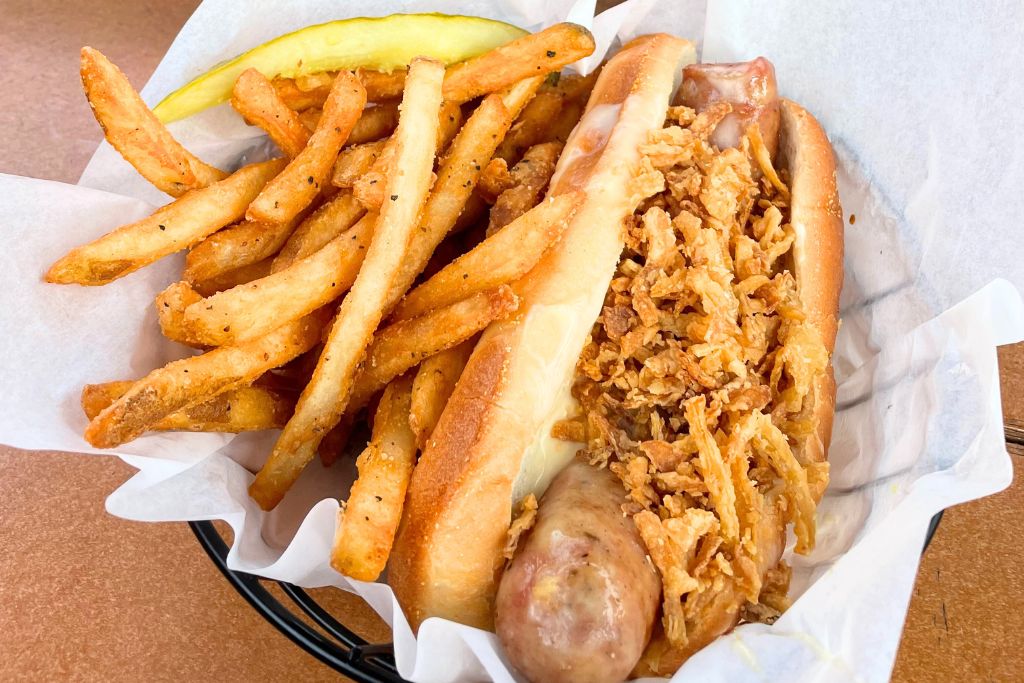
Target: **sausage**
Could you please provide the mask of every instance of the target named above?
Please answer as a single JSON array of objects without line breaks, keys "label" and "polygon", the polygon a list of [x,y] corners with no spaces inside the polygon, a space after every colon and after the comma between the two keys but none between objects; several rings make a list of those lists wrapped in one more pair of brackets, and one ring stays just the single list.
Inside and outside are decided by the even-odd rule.
[{"label": "sausage", "polygon": [[773,65],[764,56],[748,62],[720,64],[697,64],[686,66],[683,71],[683,82],[677,97],[677,103],[694,108],[699,114],[715,102],[725,101],[732,105],[733,111],[720,122],[711,136],[711,142],[720,149],[738,146],[745,131],[751,123],[757,123],[769,152],[774,159],[776,153],[780,120],[780,104]]},{"label": "sausage", "polygon": [[512,665],[533,683],[613,683],[626,679],[649,641],[661,596],[661,583],[632,520],[621,512],[625,491],[614,474],[576,459],[556,477],[541,500],[535,525],[520,543],[518,551],[500,581],[496,599],[495,614],[497,634]]}]

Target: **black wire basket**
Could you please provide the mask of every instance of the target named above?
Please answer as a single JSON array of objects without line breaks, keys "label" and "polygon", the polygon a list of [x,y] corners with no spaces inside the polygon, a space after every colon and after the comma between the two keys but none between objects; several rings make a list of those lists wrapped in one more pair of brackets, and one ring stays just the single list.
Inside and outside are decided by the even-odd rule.
[{"label": "black wire basket", "polygon": [[[199,541],[214,563],[235,589],[268,621],[296,644],[328,666],[360,683],[401,683],[405,681],[398,673],[395,665],[392,643],[370,643],[345,626],[304,590],[289,583],[260,578],[254,575],[233,571],[227,567],[228,546],[211,521],[199,521],[189,523]],[[940,511],[931,519],[924,546],[925,550],[930,543],[943,515]],[[283,602],[270,592],[265,584],[277,584],[291,603]],[[303,619],[302,614],[318,627],[314,628]]]}]

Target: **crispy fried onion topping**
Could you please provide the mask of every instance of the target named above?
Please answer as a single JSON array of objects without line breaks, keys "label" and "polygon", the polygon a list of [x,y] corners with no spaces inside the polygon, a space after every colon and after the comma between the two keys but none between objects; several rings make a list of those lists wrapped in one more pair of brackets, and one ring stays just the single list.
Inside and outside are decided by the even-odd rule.
[{"label": "crispy fried onion topping", "polygon": [[785,174],[777,173],[755,126],[738,149],[717,150],[707,138],[730,107],[724,102],[698,115],[683,106],[670,109],[669,123],[642,147],[643,161],[636,186],[645,199],[627,224],[626,246],[592,334],[579,360],[573,392],[584,410],[581,418],[561,425],[556,434],[586,439],[586,452],[593,465],[609,467],[623,482],[628,497],[623,510],[632,516],[664,583],[663,626],[671,644],[683,648],[705,615],[729,602],[730,613],[768,622],[786,608],[789,568],[779,564],[786,525],[793,524],[799,553],[814,547],[816,497],[827,481],[827,463],[806,462],[802,452],[815,427],[810,421],[816,378],[828,368],[829,356],[817,330],[806,321],[790,266],[794,232],[787,222],[789,195]]}]

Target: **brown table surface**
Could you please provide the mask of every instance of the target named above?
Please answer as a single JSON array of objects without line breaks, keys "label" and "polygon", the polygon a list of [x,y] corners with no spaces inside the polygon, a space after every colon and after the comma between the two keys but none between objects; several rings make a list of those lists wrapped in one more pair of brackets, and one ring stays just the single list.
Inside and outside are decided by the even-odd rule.
[{"label": "brown table surface", "polygon": [[[184,524],[147,524],[128,522],[105,514],[103,500],[134,471],[116,458],[0,449],[0,516],[4,549],[0,560],[0,679],[109,681],[166,680],[272,681],[286,679],[337,680],[338,676],[292,644],[258,616],[218,573]],[[75,182],[101,136],[79,88],[77,49],[87,43],[105,52],[137,84],[144,83],[197,2],[85,0],[72,5],[56,0],[0,0],[0,172]],[[1024,582],[1020,511],[1024,508],[1024,478],[1019,474],[1024,448],[1010,444],[1017,473],[1010,490],[949,510],[922,562],[895,668],[894,681],[1019,681],[1024,664],[1024,612],[1019,608]],[[1000,351],[1005,417],[1009,435],[1024,436],[1024,344]],[[351,614],[350,624],[369,638],[386,639],[387,631],[369,610],[338,590],[316,592],[337,613]],[[62,511],[49,517],[38,514],[41,509]]]}]

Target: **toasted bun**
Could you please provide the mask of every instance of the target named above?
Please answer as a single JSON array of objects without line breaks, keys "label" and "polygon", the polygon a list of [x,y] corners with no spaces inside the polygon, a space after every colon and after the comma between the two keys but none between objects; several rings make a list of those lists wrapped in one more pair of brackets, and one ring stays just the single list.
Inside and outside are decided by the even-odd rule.
[{"label": "toasted bun", "polygon": [[400,529],[390,558],[389,581],[414,629],[427,617],[439,616],[481,628],[493,629],[493,603],[518,480],[529,480],[540,488],[566,461],[562,455],[533,447],[548,436],[551,423],[571,385],[576,362],[599,311],[622,249],[622,224],[640,199],[631,188],[640,157],[638,148],[650,131],[663,125],[665,112],[682,65],[694,58],[694,46],[687,41],[666,35],[653,35],[631,42],[604,66],[581,121],[567,143],[552,180],[550,195],[584,188],[587,196],[560,242],[517,287],[522,303],[514,319],[490,325],[475,350],[412,476]]},{"label": "toasted bun", "polygon": [[[794,273],[804,310],[819,332],[830,354],[833,350],[838,329],[839,298],[843,279],[843,252],[844,230],[841,207],[837,189],[835,161],[832,148],[824,131],[816,119],[798,104],[784,99],[781,106],[780,153],[781,166],[789,170],[792,199],[790,221],[796,235],[793,249]],[[831,365],[814,385],[813,421],[817,425],[816,438],[809,439],[804,455],[812,461],[821,462],[826,460],[831,433],[835,400],[835,385]]]},{"label": "toasted bun", "polygon": [[[830,354],[833,350],[838,327],[838,305],[843,276],[843,221],[837,189],[835,161],[831,145],[817,120],[799,105],[784,99],[782,105],[778,164],[789,171],[791,195],[790,221],[796,234],[793,252],[793,267],[802,304],[809,319],[818,330]],[[718,591],[697,620],[697,628],[689,634],[685,649],[673,648],[659,628],[633,673],[637,677],[671,675],[692,655],[735,626],[745,598],[737,585],[731,583]],[[785,525],[780,511],[781,495],[776,491],[765,497],[761,516],[761,544],[758,549],[757,568],[761,576],[778,564],[785,548]],[[804,455],[817,463],[826,460],[835,400],[835,384],[830,366],[815,384],[813,412],[817,437],[809,440]],[[814,491],[815,498],[820,498],[822,491]]]}]

